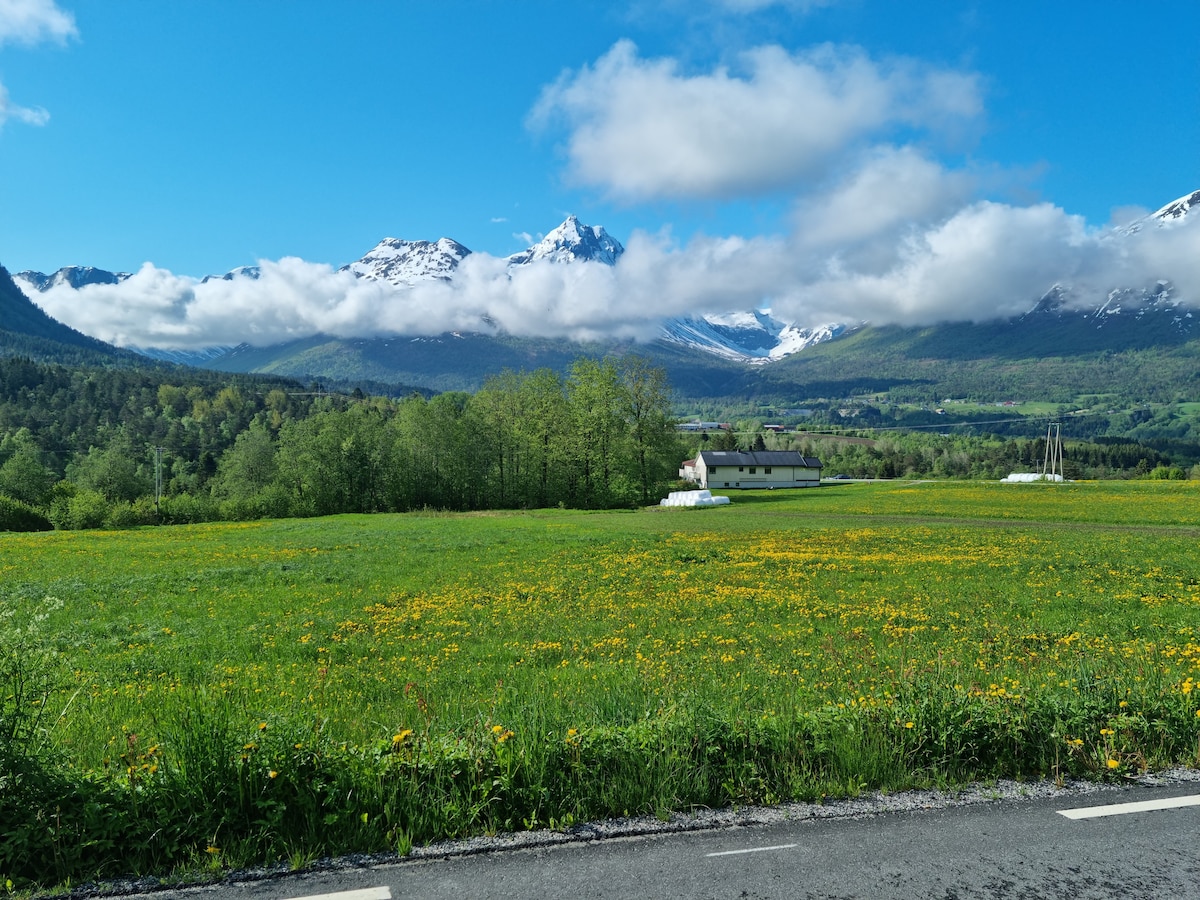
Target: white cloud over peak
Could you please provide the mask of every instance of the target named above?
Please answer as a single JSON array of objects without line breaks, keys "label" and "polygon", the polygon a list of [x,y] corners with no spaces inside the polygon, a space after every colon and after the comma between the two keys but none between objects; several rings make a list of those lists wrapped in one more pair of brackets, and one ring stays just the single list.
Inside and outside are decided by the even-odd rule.
[{"label": "white cloud over peak", "polygon": [[78,34],[73,16],[59,8],[53,0],[0,0],[0,43],[15,42],[33,44],[48,40],[62,43]]},{"label": "white cloud over peak", "polygon": [[825,45],[794,54],[776,46],[763,46],[744,53],[738,72],[723,67],[697,75],[684,74],[675,59],[641,59],[631,41],[620,41],[593,65],[565,74],[543,92],[529,119],[534,128],[565,120],[569,130],[566,143],[570,177],[580,183],[603,188],[618,198],[634,201],[661,198],[730,198],[792,188],[824,172],[841,154],[898,129],[937,129],[949,121],[975,117],[981,109],[977,77],[904,59],[876,62],[857,48]]}]

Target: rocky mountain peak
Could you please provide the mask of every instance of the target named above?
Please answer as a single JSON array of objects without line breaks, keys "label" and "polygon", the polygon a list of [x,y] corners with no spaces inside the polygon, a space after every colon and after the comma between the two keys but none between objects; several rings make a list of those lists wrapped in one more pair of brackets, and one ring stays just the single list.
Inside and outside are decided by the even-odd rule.
[{"label": "rocky mountain peak", "polygon": [[390,237],[384,239],[358,261],[342,267],[341,271],[349,271],[361,278],[384,281],[400,287],[410,287],[419,282],[433,280],[450,281],[458,265],[472,252],[467,247],[449,238],[441,238],[435,242],[423,241],[409,241]]},{"label": "rocky mountain peak", "polygon": [[543,239],[526,250],[508,257],[509,266],[520,266],[543,260],[559,263],[583,261],[594,261],[613,266],[624,251],[624,247],[607,233],[603,227],[583,224],[576,216],[572,215],[547,234]]}]

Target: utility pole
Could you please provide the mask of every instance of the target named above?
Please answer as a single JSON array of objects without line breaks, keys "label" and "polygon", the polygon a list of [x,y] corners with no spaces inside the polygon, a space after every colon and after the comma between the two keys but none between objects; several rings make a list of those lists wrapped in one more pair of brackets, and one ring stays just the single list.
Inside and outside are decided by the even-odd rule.
[{"label": "utility pole", "polygon": [[164,448],[160,446],[155,447],[155,504],[156,516],[159,515],[160,502],[162,493],[162,473],[161,469],[162,463],[162,455]]}]

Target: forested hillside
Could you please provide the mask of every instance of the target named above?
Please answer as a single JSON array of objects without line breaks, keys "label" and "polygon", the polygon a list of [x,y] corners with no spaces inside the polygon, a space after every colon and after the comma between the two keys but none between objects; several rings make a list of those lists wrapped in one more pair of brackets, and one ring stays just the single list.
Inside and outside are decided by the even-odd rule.
[{"label": "forested hillside", "polygon": [[1085,331],[1060,327],[1056,335],[1053,323],[1041,329],[1022,323],[959,323],[927,328],[865,328],[844,338],[820,344],[762,369],[756,396],[785,398],[791,401],[884,392],[892,402],[921,402],[937,404],[947,397],[995,401],[1022,399],[1070,404],[1081,394],[1107,394],[1124,405],[1197,399],[1200,394],[1200,373],[1195,362],[1200,355],[1200,341],[1177,331],[1166,334],[1130,330],[1124,341],[1113,326]]}]

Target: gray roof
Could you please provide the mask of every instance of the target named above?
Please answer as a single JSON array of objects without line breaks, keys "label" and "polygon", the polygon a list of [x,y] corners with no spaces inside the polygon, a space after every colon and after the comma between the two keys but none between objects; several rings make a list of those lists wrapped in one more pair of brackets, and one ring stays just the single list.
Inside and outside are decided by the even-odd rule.
[{"label": "gray roof", "polygon": [[703,460],[706,467],[726,465],[798,466],[810,468],[822,468],[822,464],[817,457],[805,457],[797,451],[754,451],[750,452],[732,451],[701,451],[696,460]]}]

